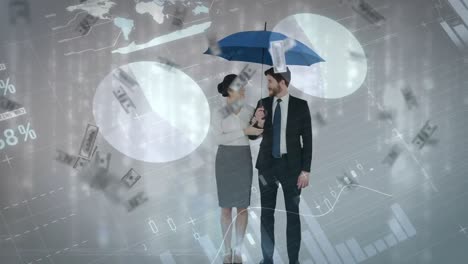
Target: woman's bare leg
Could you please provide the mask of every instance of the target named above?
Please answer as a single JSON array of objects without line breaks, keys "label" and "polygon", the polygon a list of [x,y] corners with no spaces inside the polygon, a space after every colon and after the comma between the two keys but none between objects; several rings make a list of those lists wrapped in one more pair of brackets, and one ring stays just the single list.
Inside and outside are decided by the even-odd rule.
[{"label": "woman's bare leg", "polygon": [[242,253],[241,250],[243,243],[247,226],[248,222],[248,209],[246,208],[237,208],[236,229],[236,234],[235,255],[235,263],[241,263],[242,261],[242,256],[241,258]]},{"label": "woman's bare leg", "polygon": [[221,222],[222,234],[224,239],[224,243],[225,251],[227,255],[231,254],[231,250],[232,246],[231,244],[232,234],[233,225],[231,225],[232,221],[232,208],[221,208]]}]

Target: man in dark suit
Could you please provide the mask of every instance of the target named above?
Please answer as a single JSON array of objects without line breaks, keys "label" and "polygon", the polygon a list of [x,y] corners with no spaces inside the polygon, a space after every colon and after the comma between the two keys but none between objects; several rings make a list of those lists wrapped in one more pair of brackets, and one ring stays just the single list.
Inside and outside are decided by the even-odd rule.
[{"label": "man in dark suit", "polygon": [[[256,165],[259,172],[259,183],[261,194],[261,243],[263,258],[261,263],[272,264],[275,243],[274,230],[274,214],[276,206],[278,183],[280,183],[283,191],[287,216],[287,247],[289,263],[298,264],[298,257],[301,240],[301,228],[299,208],[301,189],[308,186],[312,155],[312,135],[311,118],[308,105],[306,101],[288,94],[288,88],[291,77],[289,69],[283,73],[276,73],[272,68],[264,72],[268,80],[269,97],[264,98],[259,101],[251,122],[255,126],[264,129]],[[250,139],[255,139],[259,136],[249,136]]]}]

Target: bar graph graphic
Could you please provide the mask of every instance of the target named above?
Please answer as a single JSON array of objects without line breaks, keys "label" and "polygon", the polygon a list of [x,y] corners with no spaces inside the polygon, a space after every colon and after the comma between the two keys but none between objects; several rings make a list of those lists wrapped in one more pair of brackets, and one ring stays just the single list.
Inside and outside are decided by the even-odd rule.
[{"label": "bar graph graphic", "polygon": [[373,244],[370,244],[365,247],[364,246],[364,250],[369,258],[374,256],[378,253],[377,252]]},{"label": "bar graph graphic", "polygon": [[468,25],[468,1],[466,0],[448,0],[448,1],[457,14],[458,14],[465,24],[466,25]]},{"label": "bar graph graphic", "polygon": [[386,244],[390,247],[392,247],[396,245],[397,243],[395,236],[391,233],[389,235],[385,236],[384,241],[385,239]]},{"label": "bar graph graphic", "polygon": [[[313,263],[322,264],[354,264],[362,262],[377,255],[378,254],[387,250],[406,240],[411,237],[415,236],[417,232],[410,220],[399,204],[392,204],[391,208],[393,216],[387,223],[391,232],[377,239],[373,242],[367,245],[362,248],[356,238],[350,238],[333,246],[318,222],[314,217],[304,217],[303,219],[311,231],[302,231],[303,244],[312,257]],[[301,211],[306,215],[311,215],[312,211],[305,201],[300,202]]]},{"label": "bar graph graphic", "polygon": [[[309,228],[302,231],[302,244],[304,249],[309,253],[310,257],[303,261],[304,263],[325,264],[357,264],[367,260],[409,239],[418,233],[409,218],[401,206],[397,203],[390,205],[392,216],[387,222],[389,233],[384,234],[372,241],[360,244],[355,237],[348,238],[335,244],[331,242],[322,228],[316,217],[314,217],[311,209],[305,200],[303,200],[299,203],[303,224]],[[243,260],[252,261],[252,257],[247,250],[251,249],[260,250],[260,243],[261,239],[260,228],[260,219],[257,213],[253,210],[249,210],[249,224],[245,243],[243,246]],[[213,264],[221,257],[220,253],[221,247],[216,248],[212,240],[208,235],[204,235],[198,240],[205,254]],[[280,255],[275,247],[274,262],[280,264],[284,263]],[[170,260],[166,260],[167,263],[170,264]]]},{"label": "bar graph graphic", "polygon": [[461,38],[457,35],[452,27],[444,20],[441,22],[440,23],[441,25],[444,30],[452,41],[457,47],[457,48],[461,49],[461,50],[465,48],[465,44],[463,43]]},{"label": "bar graph graphic", "polygon": [[335,247],[338,253],[343,260],[343,263],[348,264],[354,264],[356,263],[351,255],[351,254],[348,249],[343,242],[339,244],[338,243]]},{"label": "bar graph graphic", "polygon": [[[340,264],[342,263],[334,248],[321,227],[316,218],[312,217],[305,217],[303,218],[310,229],[313,235],[313,239],[316,239],[318,243],[324,254],[329,261],[326,263]],[[313,215],[311,210],[305,201],[300,201],[300,210],[303,214],[308,215]]]},{"label": "bar graph graphic", "polygon": [[398,221],[403,227],[408,237],[412,237],[412,236],[416,235],[416,231],[409,219],[399,204],[395,204],[391,206],[391,207]]},{"label": "bar graph graphic", "polygon": [[408,238],[406,234],[403,230],[402,228],[396,219],[390,219],[388,223],[392,231],[395,235],[397,238],[400,243]]},{"label": "bar graph graphic", "polygon": [[306,231],[302,232],[302,241],[308,251],[312,256],[313,259],[316,264],[326,264],[327,262],[326,258],[325,257],[322,253],[318,245],[313,238],[311,233],[309,231]]},{"label": "bar graph graphic", "polygon": [[353,238],[346,241],[346,244],[351,251],[352,254],[357,263],[364,261],[366,258],[366,257],[363,251],[356,240],[356,239]]},{"label": "bar graph graphic", "polygon": [[[247,263],[253,263],[255,261],[249,253],[249,248],[254,248],[260,252],[260,243],[261,239],[260,226],[260,221],[259,217],[253,210],[249,210],[249,221],[248,230],[245,237],[246,239],[242,247],[242,256],[243,260]],[[217,263],[223,259],[223,254],[219,251],[223,248],[218,246],[220,244],[215,244],[211,238],[207,235],[205,235],[200,237],[198,241],[208,259],[213,263]],[[276,249],[273,257],[274,263],[285,264]],[[246,245],[251,245],[248,249]]]},{"label": "bar graph graphic", "polygon": [[255,244],[255,241],[250,233],[246,233],[246,237],[248,242],[253,246],[255,246],[256,242]]},{"label": "bar graph graphic", "polygon": [[440,23],[442,27],[446,33],[452,41],[460,50],[465,50],[468,46],[468,0],[447,0],[453,9],[459,16],[459,20],[450,19],[450,21],[442,20]]},{"label": "bar graph graphic", "polygon": [[246,247],[245,246],[244,244],[242,247],[242,256],[243,260],[247,263],[254,263],[254,261],[250,255]]},{"label": "bar graph graphic", "polygon": [[[260,244],[261,238],[260,228],[261,224],[260,223],[260,219],[256,213],[252,210],[250,210],[249,213],[251,221],[253,225],[253,229],[255,233],[258,244]],[[284,264],[284,263],[282,259],[278,253],[276,248],[275,246],[275,251],[273,257],[274,263]],[[260,245],[258,248],[260,249]]]},{"label": "bar graph graphic", "polygon": [[[217,260],[221,261],[223,259],[222,254],[220,255],[221,254],[216,255],[217,251],[217,248],[216,248],[214,243],[208,235],[205,235],[200,237],[199,242],[205,253],[205,254],[210,261],[216,263]],[[242,259],[248,263],[253,263],[253,259],[245,245],[243,245],[241,249],[242,249]],[[171,260],[166,260],[167,264],[171,264],[173,263],[169,261]],[[161,254],[161,260],[163,260],[163,264],[166,264],[163,259]]]},{"label": "bar graph graphic", "polygon": [[216,253],[217,251],[213,242],[207,235],[203,235],[205,236],[201,236],[199,240],[198,240],[203,249],[203,250],[207,256],[210,260],[214,260],[216,257]]},{"label": "bar graph graphic", "polygon": [[379,252],[382,252],[386,250],[387,248],[386,244],[385,243],[382,239],[380,239],[375,242],[374,243],[375,246]]}]

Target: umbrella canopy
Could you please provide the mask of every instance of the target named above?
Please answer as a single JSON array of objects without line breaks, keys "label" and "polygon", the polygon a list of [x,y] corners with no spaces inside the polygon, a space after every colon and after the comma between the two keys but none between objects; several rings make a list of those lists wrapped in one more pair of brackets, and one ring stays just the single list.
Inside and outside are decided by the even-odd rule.
[{"label": "umbrella canopy", "polygon": [[[226,37],[218,42],[221,52],[218,56],[230,61],[240,61],[264,64],[273,65],[271,55],[268,51],[270,47],[270,42],[275,41],[288,39],[288,37],[280,33],[268,31],[246,31],[244,32],[239,32]],[[294,47],[285,52],[286,62],[287,65],[300,65],[309,66],[315,63],[325,61],[311,49],[299,41],[295,40],[296,44]],[[203,53],[213,55],[209,49]]]}]

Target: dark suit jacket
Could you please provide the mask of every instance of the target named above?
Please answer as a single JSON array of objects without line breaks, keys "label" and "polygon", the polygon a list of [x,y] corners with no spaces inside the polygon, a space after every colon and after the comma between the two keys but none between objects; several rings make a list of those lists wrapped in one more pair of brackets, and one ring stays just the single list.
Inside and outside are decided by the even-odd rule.
[{"label": "dark suit jacket", "polygon": [[[288,114],[286,128],[286,145],[288,157],[288,165],[292,173],[299,175],[300,171],[310,172],[312,153],[312,134],[311,117],[308,105],[306,101],[293,96],[289,94]],[[256,109],[262,104],[267,112],[260,148],[256,164],[256,168],[261,172],[272,167],[274,160],[272,154],[273,138],[272,109],[274,97],[268,97],[260,100],[257,105]],[[248,136],[253,140],[259,136]],[[302,136],[302,147],[300,140]]]}]

